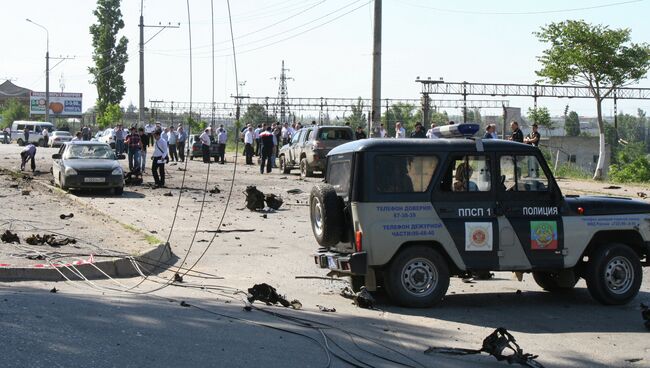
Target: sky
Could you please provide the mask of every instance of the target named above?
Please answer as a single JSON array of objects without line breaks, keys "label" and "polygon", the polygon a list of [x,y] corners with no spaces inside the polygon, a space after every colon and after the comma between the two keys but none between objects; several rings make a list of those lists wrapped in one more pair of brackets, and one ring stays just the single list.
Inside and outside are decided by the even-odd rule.
[{"label": "sky", "polygon": [[[619,0],[557,0],[535,1],[498,0],[489,1],[383,0],[382,98],[420,98],[420,85],[414,82],[416,76],[438,78],[451,82],[533,83],[539,79],[534,72],[541,67],[537,59],[545,46],[532,34],[545,24],[570,19],[579,19],[612,27],[631,29],[633,42],[650,42],[650,0],[629,1]],[[282,59],[289,70],[288,92],[290,97],[371,97],[373,2],[364,0],[231,0],[231,6],[239,82],[245,82],[240,93],[253,96],[276,96]],[[51,61],[50,91],[79,92],[83,93],[84,111],[93,105],[97,94],[87,70],[92,63],[92,49],[89,28],[96,20],[92,13],[97,3],[91,0],[31,0],[5,1],[0,16],[0,82],[8,78],[18,85],[37,91],[45,91],[45,62],[46,32],[25,19],[29,19],[48,28],[50,56],[74,56],[74,60]],[[211,2],[207,0],[189,0],[189,15],[186,0],[144,0],[145,25],[180,24],[178,29],[165,29],[145,44],[145,100],[184,101],[211,102],[213,96],[211,46]],[[236,87],[226,0],[214,0],[214,101],[231,103]],[[122,10],[125,26],[121,33],[129,39],[129,61],[125,70],[126,92],[121,106],[138,105],[138,55],[140,0],[122,0]],[[561,115],[567,103],[582,116],[595,116],[595,105],[592,100],[540,99],[537,105],[548,107],[552,115]],[[638,107],[650,111],[650,101],[619,101],[619,112],[635,114]],[[510,105],[528,109],[533,103],[531,98],[509,98]],[[158,28],[145,28],[145,41],[154,36]],[[613,112],[611,101],[604,104],[605,115]],[[647,77],[637,86],[650,87]],[[433,98],[456,99],[460,96],[434,96]],[[500,114],[483,109],[483,115]],[[193,56],[190,60],[190,38]]]}]

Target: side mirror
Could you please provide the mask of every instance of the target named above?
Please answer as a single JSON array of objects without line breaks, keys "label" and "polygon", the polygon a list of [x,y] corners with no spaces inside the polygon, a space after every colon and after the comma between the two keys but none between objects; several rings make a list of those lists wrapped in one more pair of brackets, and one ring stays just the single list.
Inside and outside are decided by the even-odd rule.
[{"label": "side mirror", "polygon": [[53,154],[52,157],[52,159],[61,159],[61,154],[57,153],[58,154]]},{"label": "side mirror", "polygon": [[123,154],[119,154],[121,155],[117,155],[117,159],[119,160],[123,160],[127,157]]}]

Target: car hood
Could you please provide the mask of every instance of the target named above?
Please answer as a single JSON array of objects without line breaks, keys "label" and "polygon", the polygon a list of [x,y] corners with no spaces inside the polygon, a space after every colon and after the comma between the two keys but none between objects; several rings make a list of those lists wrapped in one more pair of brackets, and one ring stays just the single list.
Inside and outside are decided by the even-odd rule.
[{"label": "car hood", "polygon": [[119,166],[120,166],[118,161],[109,159],[69,159],[63,161],[64,167],[70,167],[76,170],[111,170]]},{"label": "car hood", "polygon": [[650,203],[643,202],[638,200],[634,200],[630,198],[618,197],[596,196],[570,196],[565,198],[566,202],[573,212],[577,212],[578,207],[581,207],[584,211],[584,215],[611,215],[634,214],[640,214],[645,213],[650,214]]}]

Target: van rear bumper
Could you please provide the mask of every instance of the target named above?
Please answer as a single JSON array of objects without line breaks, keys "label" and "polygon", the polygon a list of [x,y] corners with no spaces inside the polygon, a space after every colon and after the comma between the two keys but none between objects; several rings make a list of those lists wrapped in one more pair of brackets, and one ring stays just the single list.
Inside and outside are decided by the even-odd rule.
[{"label": "van rear bumper", "polygon": [[321,268],[333,270],[341,273],[353,275],[363,275],[367,274],[368,260],[367,252],[344,253],[332,252],[323,250],[313,255],[314,257],[315,263]]}]

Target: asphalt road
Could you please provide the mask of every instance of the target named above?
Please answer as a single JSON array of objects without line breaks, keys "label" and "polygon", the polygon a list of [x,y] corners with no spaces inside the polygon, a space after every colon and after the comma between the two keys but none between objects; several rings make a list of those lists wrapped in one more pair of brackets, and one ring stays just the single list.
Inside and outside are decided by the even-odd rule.
[{"label": "asphalt road", "polygon": [[[498,273],[496,279],[466,284],[454,278],[444,303],[432,309],[408,309],[391,306],[382,294],[378,294],[380,310],[361,310],[337,294],[346,283],[319,279],[296,279],[296,275],[324,277],[325,272],[314,267],[310,254],[317,248],[309,227],[306,203],[311,186],[322,179],[299,180],[297,174],[285,175],[276,172],[261,177],[257,167],[238,166],[230,205],[226,212],[223,230],[255,230],[251,232],[219,233],[207,251],[215,229],[223,212],[231,183],[233,164],[210,166],[210,175],[206,185],[207,165],[195,161],[167,167],[172,176],[168,181],[169,189],[127,188],[123,197],[117,198],[104,193],[76,193],[80,199],[111,216],[151,232],[163,240],[169,238],[180,264],[188,253],[185,265],[192,265],[205,250],[205,255],[194,269],[222,277],[218,279],[186,275],[184,284],[153,291],[173,275],[173,270],[140,283],[141,279],[53,284],[40,282],[0,283],[0,356],[6,367],[62,366],[129,367],[217,366],[326,367],[328,359],[321,346],[325,332],[330,349],[348,360],[353,356],[372,367],[393,367],[396,363],[380,359],[364,349],[411,366],[442,367],[506,366],[487,356],[448,357],[423,355],[429,345],[479,348],[482,341],[495,327],[504,327],[511,331],[524,351],[540,355],[539,362],[548,367],[650,367],[650,343],[640,315],[639,302],[650,303],[650,272],[644,269],[645,282],[638,298],[627,306],[603,307],[591,299],[582,280],[571,294],[556,295],[544,292],[527,276],[519,283],[508,273]],[[304,308],[300,311],[254,304],[267,310],[326,323],[319,329],[296,325],[297,321],[255,310],[246,312],[234,289],[245,289],[259,282],[270,283],[289,299],[299,299]],[[286,202],[280,211],[265,216],[244,209],[243,191],[247,185],[256,185],[262,192],[281,194]],[[17,168],[19,147],[0,145],[0,167]],[[37,180],[49,181],[50,149],[38,149]],[[417,364],[362,337],[370,338],[415,359]],[[318,312],[317,304],[337,308],[335,313]],[[221,193],[203,196],[203,188],[219,187]],[[350,366],[331,355],[332,366]],[[302,194],[287,194],[288,189],[301,189]],[[177,202],[179,207],[173,229],[172,222]],[[180,307],[181,300],[198,307]],[[353,342],[347,332],[358,334]],[[61,290],[55,294],[48,291],[53,287]],[[184,191],[179,189],[185,173]]]}]

